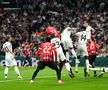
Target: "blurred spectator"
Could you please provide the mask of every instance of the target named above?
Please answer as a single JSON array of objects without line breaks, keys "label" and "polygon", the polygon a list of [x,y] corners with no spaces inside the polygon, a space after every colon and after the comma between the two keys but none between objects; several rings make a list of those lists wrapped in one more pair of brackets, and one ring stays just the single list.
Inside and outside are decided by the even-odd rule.
[{"label": "blurred spectator", "polygon": [[[96,38],[96,42],[100,45],[100,51],[99,56],[108,56],[108,51],[107,53],[108,45],[108,1],[106,0],[16,0],[17,7],[21,8],[21,10],[16,10],[4,11],[2,16],[0,20],[0,26],[1,24],[0,31],[0,49],[2,48],[2,45],[5,39],[6,35],[11,34],[12,34],[13,38],[13,48],[17,54],[17,56],[21,56],[22,51],[24,42],[29,41],[31,44],[32,48],[31,53],[34,54],[34,50],[37,49],[38,49],[38,47],[43,40],[44,38],[44,29],[49,25],[54,26],[57,28],[58,32],[62,32],[63,29],[68,25],[70,25],[76,27],[81,27],[83,21],[89,19],[91,20],[91,24],[94,29],[95,27],[96,33],[95,31],[94,37]],[[0,55],[2,53],[0,50]],[[20,55],[19,53],[20,50]]]}]

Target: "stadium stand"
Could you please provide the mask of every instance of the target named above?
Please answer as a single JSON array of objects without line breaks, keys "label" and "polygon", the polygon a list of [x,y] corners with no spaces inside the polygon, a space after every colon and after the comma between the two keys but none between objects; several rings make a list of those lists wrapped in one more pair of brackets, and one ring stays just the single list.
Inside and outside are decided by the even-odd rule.
[{"label": "stadium stand", "polygon": [[[80,27],[81,26],[83,21],[89,19],[90,19],[92,23],[91,24],[92,26],[96,31],[94,35],[95,38],[97,43],[100,45],[99,55],[97,56],[102,57],[107,57],[108,55],[108,1],[106,0],[12,0],[13,3],[10,2],[11,0],[1,0],[0,4],[4,4],[2,2],[9,1],[11,6],[15,3],[13,7],[8,7],[10,6],[9,5],[0,7],[0,51],[5,38],[7,34],[12,34],[13,38],[14,36],[13,45],[13,49],[17,52],[17,56],[22,56],[23,54],[23,46],[26,41],[29,41],[32,47],[32,56],[36,47],[37,50],[38,48],[38,47],[43,40],[44,38],[44,32],[45,28],[49,25],[52,25],[56,27],[59,32],[61,32],[66,26],[67,25],[71,25],[76,27]],[[0,52],[0,56],[4,54],[1,50]]]}]

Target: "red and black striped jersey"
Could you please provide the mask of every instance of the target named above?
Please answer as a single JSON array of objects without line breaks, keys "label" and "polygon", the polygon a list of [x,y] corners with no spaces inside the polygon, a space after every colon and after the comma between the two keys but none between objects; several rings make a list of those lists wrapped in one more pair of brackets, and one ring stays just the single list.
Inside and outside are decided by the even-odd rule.
[{"label": "red and black striped jersey", "polygon": [[99,46],[93,42],[89,43],[88,42],[87,49],[89,55],[93,55],[98,53]]},{"label": "red and black striped jersey", "polygon": [[57,53],[55,48],[54,45],[49,42],[48,42],[41,44],[41,45],[37,52],[36,53],[36,57],[39,56],[40,53],[40,61],[45,61],[45,62],[49,61],[53,61],[57,60]]}]

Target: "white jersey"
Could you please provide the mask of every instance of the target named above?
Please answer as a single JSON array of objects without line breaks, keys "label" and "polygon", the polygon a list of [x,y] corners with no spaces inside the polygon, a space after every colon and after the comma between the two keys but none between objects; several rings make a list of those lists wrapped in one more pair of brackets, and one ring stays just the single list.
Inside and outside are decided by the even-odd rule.
[{"label": "white jersey", "polygon": [[73,48],[73,44],[72,40],[70,36],[71,35],[71,31],[67,30],[72,28],[68,27],[66,28],[65,28],[61,35],[61,40],[63,44],[64,49],[66,50],[70,48]]},{"label": "white jersey", "polygon": [[51,38],[51,43],[54,44],[57,52],[57,61],[61,61],[59,60],[63,61],[67,59],[66,58],[63,52],[62,48],[60,44],[61,44],[61,42],[59,38],[53,38],[52,40]]},{"label": "white jersey", "polygon": [[6,56],[7,56],[11,55],[10,50],[12,53],[12,44],[9,42],[5,42],[3,45],[3,49],[5,52]]},{"label": "white jersey", "polygon": [[90,39],[90,36],[88,32],[86,31],[82,31],[75,34],[78,36],[78,44],[81,45],[86,45],[87,44],[87,40]]},{"label": "white jersey", "polygon": [[17,65],[14,55],[12,53],[12,44],[9,42],[5,42],[3,45],[3,50],[4,50],[6,54],[5,58],[5,62],[6,66],[17,66]]},{"label": "white jersey", "polygon": [[62,46],[60,45],[61,43],[61,42],[59,38],[53,38],[52,40],[51,38],[51,43],[54,44],[56,49]]},{"label": "white jersey", "polygon": [[88,53],[86,45],[87,45],[87,40],[90,39],[90,36],[88,32],[86,31],[82,31],[75,34],[78,36],[77,50],[76,50],[78,57],[80,55],[84,56],[88,56]]},{"label": "white jersey", "polygon": [[72,32],[67,30],[72,28],[68,27],[66,28],[65,28],[61,34],[61,38],[66,39],[70,38],[71,33]]}]

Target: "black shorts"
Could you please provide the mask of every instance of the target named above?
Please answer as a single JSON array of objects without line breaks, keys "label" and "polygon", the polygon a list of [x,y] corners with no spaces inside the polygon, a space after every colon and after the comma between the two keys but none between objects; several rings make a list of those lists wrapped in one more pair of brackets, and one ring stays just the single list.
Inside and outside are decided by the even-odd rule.
[{"label": "black shorts", "polygon": [[96,55],[91,55],[90,54],[89,59],[90,64],[92,64],[94,61],[95,63]]},{"label": "black shorts", "polygon": [[40,62],[42,61],[38,62],[37,70],[38,68],[38,70],[42,70],[43,69],[47,66],[52,69],[57,70],[58,70],[57,64],[53,61],[51,62],[52,61],[46,62]]}]

